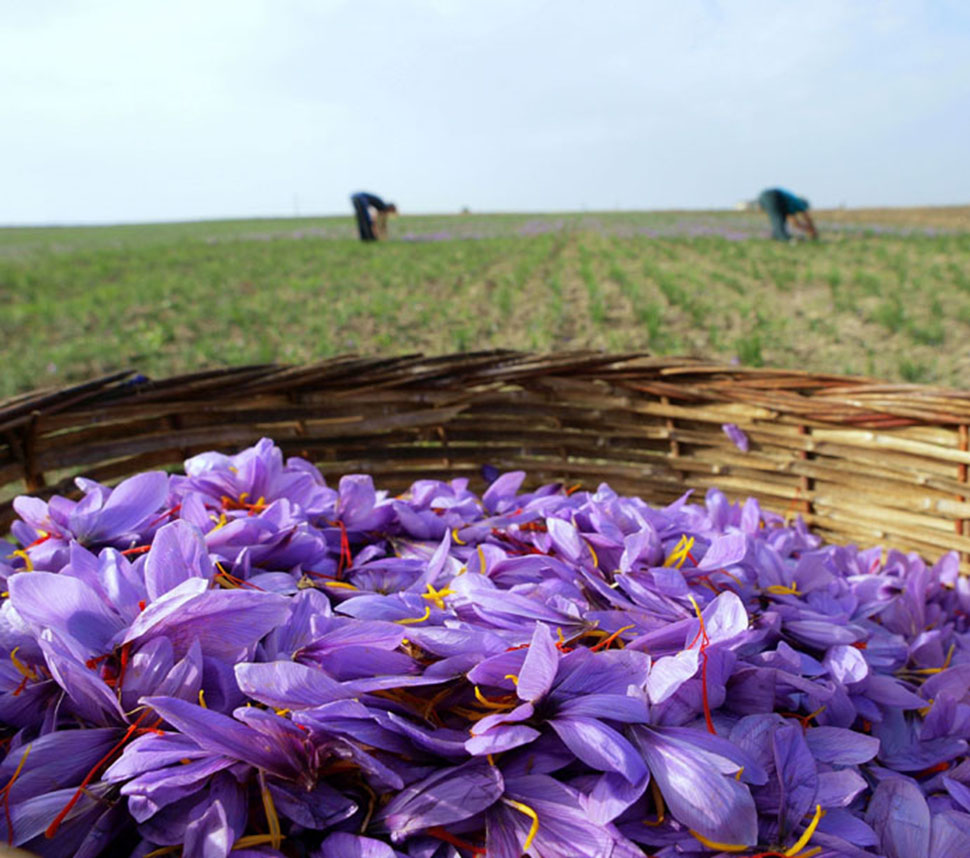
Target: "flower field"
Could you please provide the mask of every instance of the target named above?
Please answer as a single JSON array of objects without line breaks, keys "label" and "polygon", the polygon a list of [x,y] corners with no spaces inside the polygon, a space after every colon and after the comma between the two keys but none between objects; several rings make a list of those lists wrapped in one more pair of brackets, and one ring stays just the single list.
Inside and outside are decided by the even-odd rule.
[{"label": "flower field", "polygon": [[351,218],[216,222],[90,228],[0,229],[0,355],[4,364],[0,396],[130,367],[153,376],[246,362],[302,362],[351,351],[368,354],[440,353],[498,347],[540,350],[583,347],[707,355],[723,360],[964,386],[970,356],[962,346],[970,335],[970,215],[966,209],[819,212],[820,244],[779,245],[765,240],[768,222],[758,213],[686,212],[401,217],[392,224],[392,242],[374,247],[355,241]]},{"label": "flower field", "polygon": [[[970,708],[967,693],[969,588],[952,553],[930,566],[914,555],[825,545],[803,526],[747,502],[731,504],[718,489],[659,508],[601,485],[592,492],[557,483],[522,492],[524,474],[483,468],[484,493],[474,494],[465,479],[417,482],[400,496],[387,495],[365,475],[346,475],[329,487],[310,462],[284,458],[269,439],[237,454],[203,453],[185,461],[185,474],[141,473],[111,488],[79,479],[80,499],[20,497],[13,531],[18,547],[0,565],[0,838],[46,858],[113,856],[207,858],[624,858],[739,855],[745,858],[955,858],[970,854]],[[735,444],[747,444],[738,427],[724,426]]]}]

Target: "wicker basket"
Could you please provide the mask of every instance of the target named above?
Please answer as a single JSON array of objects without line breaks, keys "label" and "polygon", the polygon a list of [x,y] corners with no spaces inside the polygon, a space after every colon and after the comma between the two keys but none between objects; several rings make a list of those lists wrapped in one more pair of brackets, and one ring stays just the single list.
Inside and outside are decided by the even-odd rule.
[{"label": "wicker basket", "polygon": [[[970,570],[969,393],[921,386],[877,384],[865,379],[717,365],[696,360],[579,352],[539,355],[502,351],[434,357],[409,356],[386,359],[339,358],[304,367],[251,366],[147,382],[126,372],[60,391],[33,394],[0,404],[0,480],[8,498],[0,507],[4,527],[13,518],[9,498],[23,489],[43,496],[70,492],[75,474],[110,481],[145,469],[177,465],[188,456],[207,449],[235,450],[267,435],[287,453],[316,461],[328,479],[350,472],[369,472],[379,487],[400,491],[417,478],[467,476],[478,482],[481,464],[527,471],[531,484],[560,479],[592,488],[602,481],[661,505],[690,490],[718,486],[734,497],[753,495],[775,512],[797,512],[828,541],[914,550],[932,560],[950,549],[960,552],[965,572]],[[738,450],[721,427],[736,423],[750,438],[749,452]]]}]

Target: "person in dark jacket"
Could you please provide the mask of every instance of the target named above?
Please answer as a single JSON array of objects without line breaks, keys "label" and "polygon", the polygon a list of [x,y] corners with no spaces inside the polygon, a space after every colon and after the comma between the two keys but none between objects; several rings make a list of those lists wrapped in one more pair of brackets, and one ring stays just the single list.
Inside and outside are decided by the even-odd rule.
[{"label": "person in dark jacket", "polygon": [[[355,212],[360,240],[365,241],[373,241],[386,238],[386,221],[388,214],[397,214],[397,207],[392,203],[388,203],[372,193],[359,192],[352,195],[351,199]],[[376,212],[376,218],[371,216],[371,208]]]},{"label": "person in dark jacket", "polygon": [[786,190],[779,188],[765,189],[758,197],[759,206],[768,214],[772,229],[772,238],[782,241],[788,241],[792,238],[787,228],[789,223],[804,231],[813,239],[818,239],[818,234],[811,217],[808,213],[809,201],[797,196]]}]

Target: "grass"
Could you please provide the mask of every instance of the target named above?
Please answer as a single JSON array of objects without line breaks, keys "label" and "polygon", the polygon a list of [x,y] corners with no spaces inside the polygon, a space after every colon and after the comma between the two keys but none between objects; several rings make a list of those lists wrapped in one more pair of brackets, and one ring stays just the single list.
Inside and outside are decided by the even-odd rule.
[{"label": "grass", "polygon": [[783,245],[754,238],[766,231],[761,217],[749,214],[685,212],[405,217],[393,224],[392,242],[365,246],[354,239],[350,218],[220,222],[92,228],[0,229],[0,357],[4,364],[0,396],[76,381],[120,368],[133,368],[154,377],[227,364],[269,361],[302,362],[344,353],[446,352],[498,347],[530,349],[591,348],[699,355],[746,364],[865,374],[887,379],[967,386],[970,355],[960,346],[970,338],[970,220],[945,209],[942,217],[950,231],[928,235],[934,212],[915,212],[909,225],[898,209],[855,226],[840,213],[819,217],[824,239],[816,244]]}]

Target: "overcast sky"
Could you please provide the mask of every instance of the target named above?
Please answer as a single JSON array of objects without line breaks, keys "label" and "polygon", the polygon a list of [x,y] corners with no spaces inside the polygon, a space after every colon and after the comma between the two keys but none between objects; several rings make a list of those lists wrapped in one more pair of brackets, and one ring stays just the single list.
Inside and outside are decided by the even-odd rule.
[{"label": "overcast sky", "polygon": [[407,212],[684,208],[723,208],[776,184],[807,196],[815,207],[970,203],[970,2],[947,0],[488,0],[0,0],[0,156],[5,169],[0,194],[0,224],[100,222],[349,213],[348,194],[361,188],[381,194]]}]

